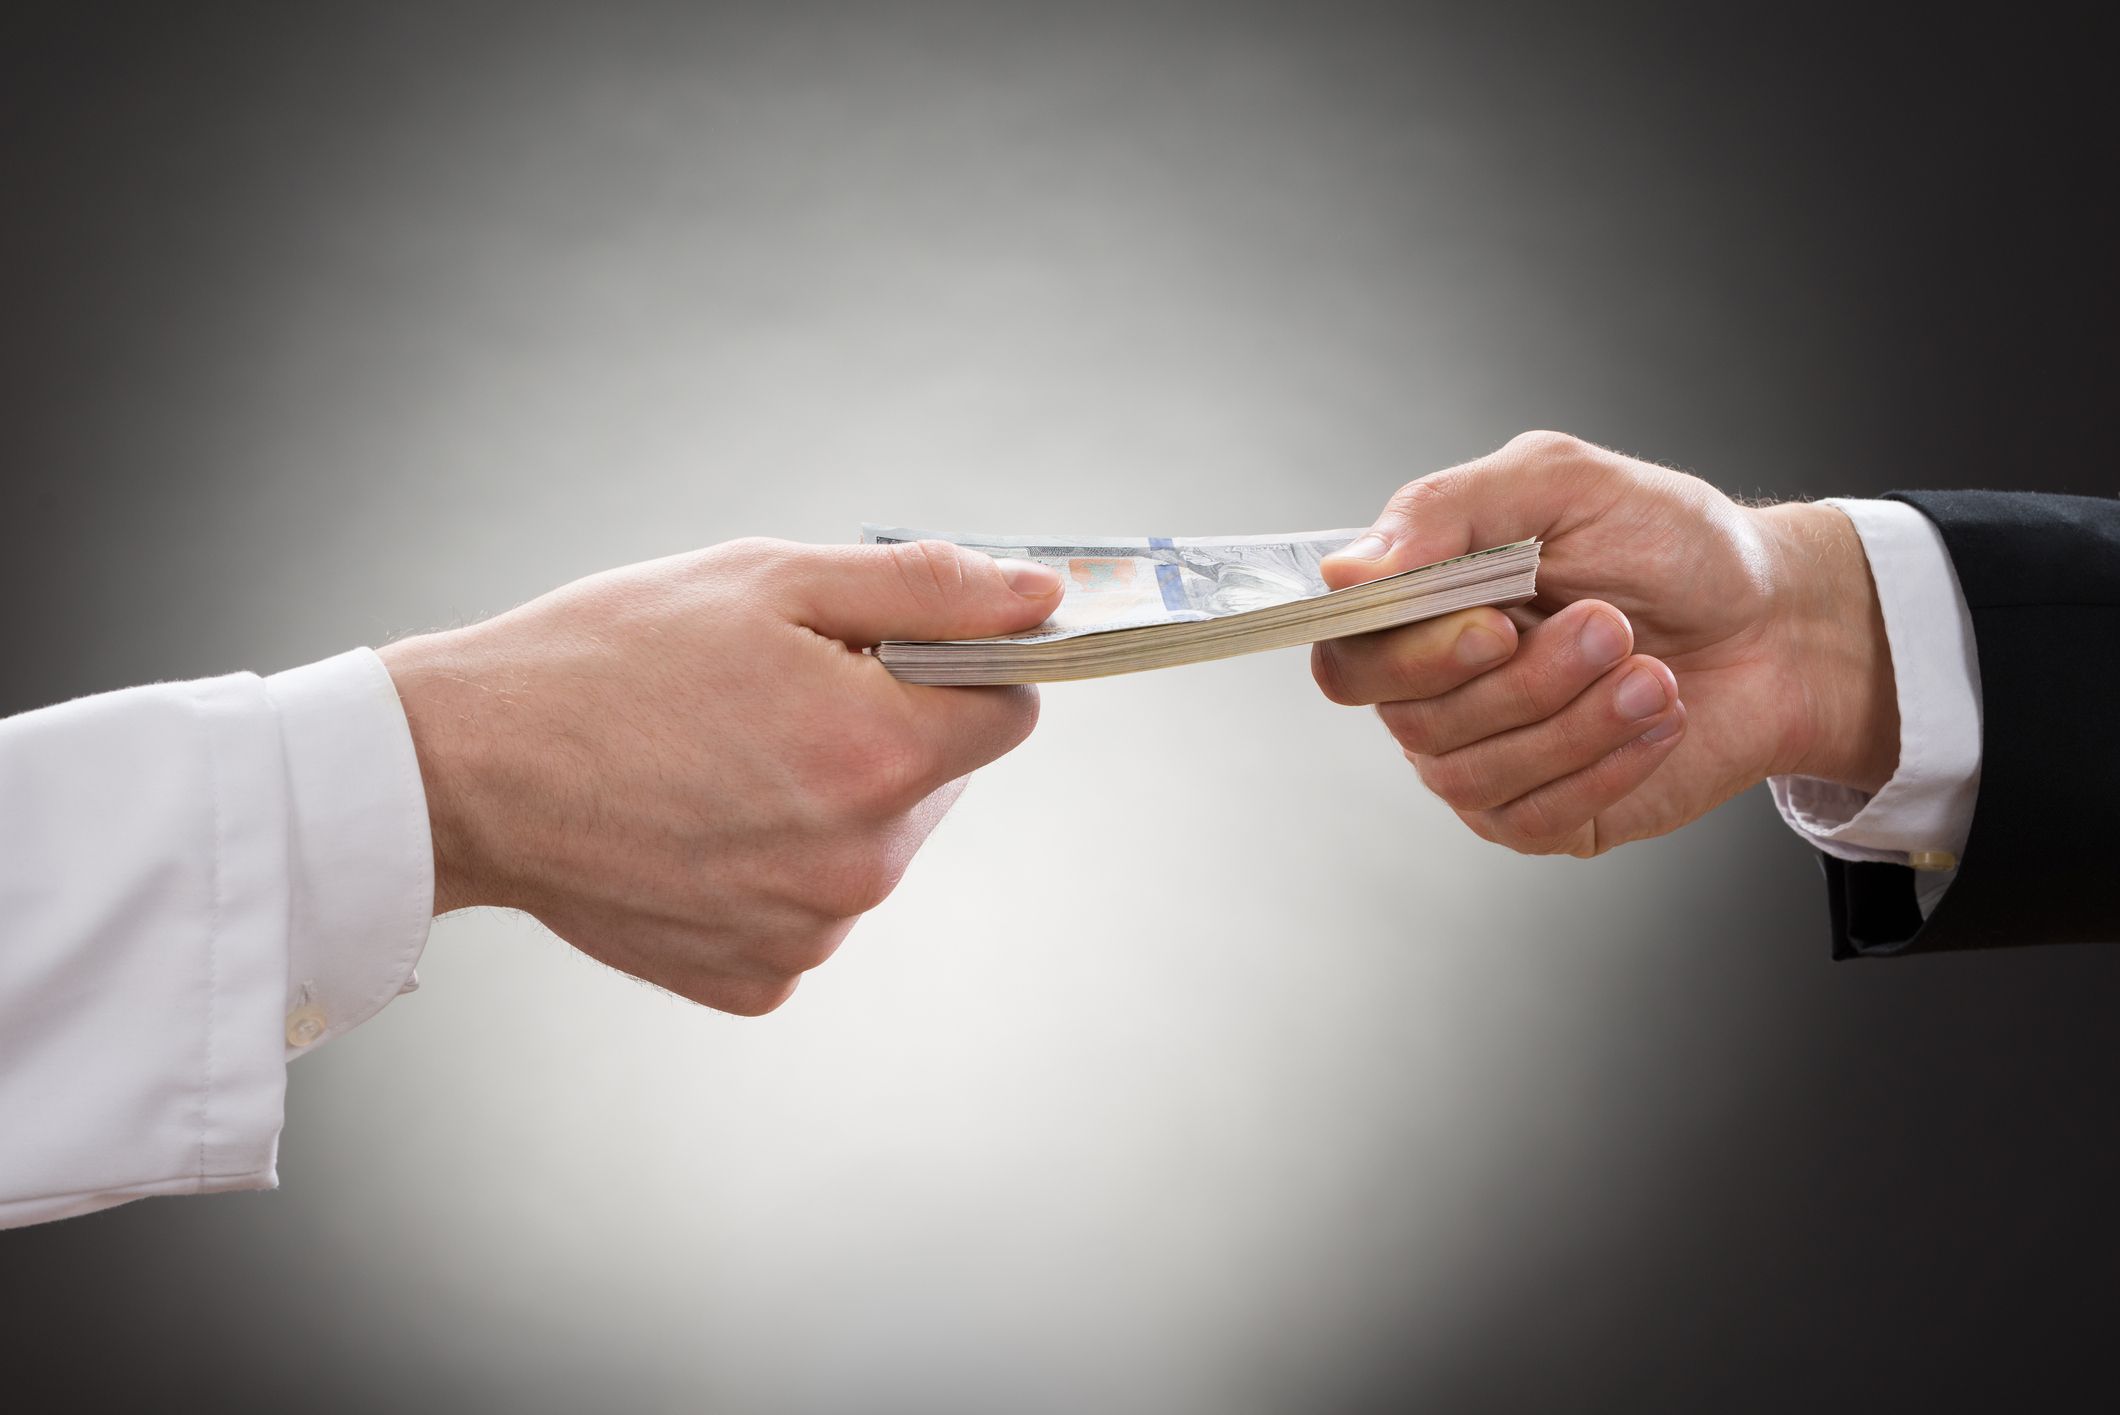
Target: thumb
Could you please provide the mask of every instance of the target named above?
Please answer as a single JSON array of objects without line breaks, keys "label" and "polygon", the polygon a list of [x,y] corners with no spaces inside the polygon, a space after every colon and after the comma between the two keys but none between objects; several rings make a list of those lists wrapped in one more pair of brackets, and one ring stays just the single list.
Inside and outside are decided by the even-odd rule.
[{"label": "thumb", "polygon": [[1321,575],[1330,589],[1342,589],[1476,550],[1534,537],[1545,537],[1567,519],[1571,507],[1598,473],[1593,448],[1561,433],[1525,433],[1491,455],[1410,482],[1393,495],[1369,531],[1321,564]]},{"label": "thumb", "polygon": [[1054,570],[1030,561],[1002,560],[943,541],[930,540],[897,544],[815,548],[799,562],[794,600],[796,618],[814,631],[860,648],[889,640],[930,640],[976,638],[1017,632],[1035,627],[1059,607],[1063,582]]}]

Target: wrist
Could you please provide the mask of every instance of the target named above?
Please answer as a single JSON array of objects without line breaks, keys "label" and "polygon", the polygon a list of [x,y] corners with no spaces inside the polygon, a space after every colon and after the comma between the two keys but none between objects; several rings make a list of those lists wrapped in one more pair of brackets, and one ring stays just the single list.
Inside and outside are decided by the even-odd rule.
[{"label": "wrist", "polygon": [[444,632],[402,640],[377,650],[397,690],[410,729],[424,789],[434,856],[434,915],[499,900],[480,884],[485,874],[475,866],[478,857],[470,781],[474,768],[469,756],[479,738],[472,721],[476,689],[454,660],[454,633]]},{"label": "wrist", "polygon": [[1786,503],[1753,511],[1771,551],[1774,581],[1772,614],[1782,663],[1797,691],[1790,698],[1794,720],[1787,724],[1774,774],[1811,776],[1875,794],[1889,780],[1897,766],[1900,733],[1896,683],[1882,612],[1861,539],[1850,519],[1833,507],[1814,503]]}]

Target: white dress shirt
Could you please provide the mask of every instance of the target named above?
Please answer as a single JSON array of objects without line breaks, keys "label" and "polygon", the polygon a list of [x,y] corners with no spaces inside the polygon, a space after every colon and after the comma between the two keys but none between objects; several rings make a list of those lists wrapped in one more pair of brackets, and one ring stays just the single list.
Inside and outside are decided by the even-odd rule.
[{"label": "white dress shirt", "polygon": [[1981,698],[1974,633],[1962,590],[1940,534],[1927,518],[1904,502],[1828,500],[1852,521],[1863,546],[1878,595],[1894,669],[1902,741],[1895,773],[1874,796],[1837,784],[1797,776],[1772,778],[1769,788],[1784,820],[1817,847],[1842,859],[1916,865],[1918,903],[1925,918],[1951,882],[1970,829],[1981,764]]},{"label": "white dress shirt", "polygon": [[143,1196],[275,1187],[287,1060],[359,1024],[411,985],[430,922],[434,880],[424,792],[406,718],[382,661],[365,648],[266,679],[248,674],[104,694],[0,721],[0,1228],[83,1214]]}]

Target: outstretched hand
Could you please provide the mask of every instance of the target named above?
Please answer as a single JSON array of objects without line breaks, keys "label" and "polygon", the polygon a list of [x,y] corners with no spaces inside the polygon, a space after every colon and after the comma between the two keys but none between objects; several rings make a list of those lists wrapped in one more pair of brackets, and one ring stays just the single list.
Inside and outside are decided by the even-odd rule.
[{"label": "outstretched hand", "polygon": [[1038,717],[1034,688],[926,688],[900,683],[861,648],[888,638],[965,638],[1021,631],[1046,619],[1062,598],[1058,575],[1036,564],[1000,561],[941,542],[830,548],[751,539],[593,576],[481,624],[395,643],[381,651],[406,709],[425,782],[436,858],[436,914],[476,904],[521,908],[589,955],[696,1001],[737,1014],[768,1012],[791,993],[800,974],[827,959],[861,914],[883,901],[972,771],[1022,742]]},{"label": "outstretched hand", "polygon": [[1550,432],[1523,433],[1495,454],[1409,483],[1392,498],[1370,533],[1324,564],[1327,583],[1339,589],[1487,546],[1535,536],[1544,542],[1535,601],[1512,610],[1482,609],[1315,647],[1312,670],[1325,694],[1340,704],[1373,705],[1421,777],[1480,836],[1523,852],[1589,855],[1678,828],[1767,776],[1799,772],[1874,792],[1889,778],[1897,758],[1898,722],[1889,651],[1863,551],[1849,520],[1833,508],[1804,504],[1745,508],[1701,480]]}]

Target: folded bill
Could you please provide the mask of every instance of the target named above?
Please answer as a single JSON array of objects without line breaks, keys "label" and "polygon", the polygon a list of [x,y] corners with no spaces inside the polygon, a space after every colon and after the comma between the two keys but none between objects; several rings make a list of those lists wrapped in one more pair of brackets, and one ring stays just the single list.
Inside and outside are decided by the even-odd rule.
[{"label": "folded bill", "polygon": [[1340,591],[1328,591],[1320,572],[1321,561],[1363,533],[1360,529],[1239,537],[1113,537],[989,536],[866,524],[863,543],[945,540],[998,557],[1034,560],[1058,570],[1066,590],[1061,605],[1046,622],[1024,633],[976,640],[883,643],[876,654],[893,674],[907,682],[963,685],[1028,683],[1087,678],[1181,665],[1368,632],[1481,605],[1520,603],[1533,597],[1540,543],[1529,540],[1482,550]]}]

